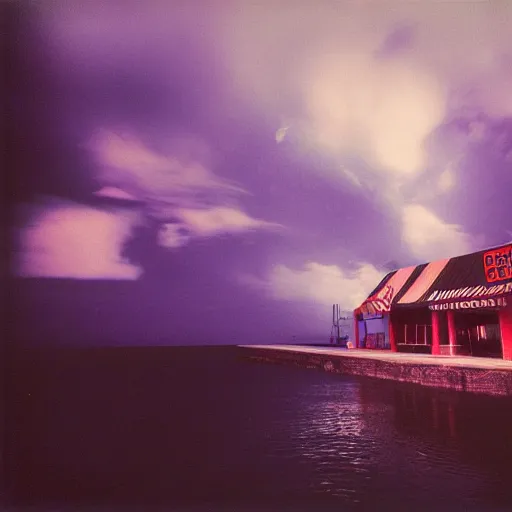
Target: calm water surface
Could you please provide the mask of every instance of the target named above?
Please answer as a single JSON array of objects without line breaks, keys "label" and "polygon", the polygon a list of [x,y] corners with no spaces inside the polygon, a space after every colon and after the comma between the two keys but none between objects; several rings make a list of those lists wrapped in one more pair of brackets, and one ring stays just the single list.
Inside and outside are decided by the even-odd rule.
[{"label": "calm water surface", "polygon": [[242,350],[233,348],[183,348],[20,351],[11,366],[7,435],[8,479],[12,506],[35,505],[64,510],[101,506],[103,510],[199,510],[512,510],[512,400],[433,390],[397,383],[330,374],[293,367],[253,363],[241,357]]}]

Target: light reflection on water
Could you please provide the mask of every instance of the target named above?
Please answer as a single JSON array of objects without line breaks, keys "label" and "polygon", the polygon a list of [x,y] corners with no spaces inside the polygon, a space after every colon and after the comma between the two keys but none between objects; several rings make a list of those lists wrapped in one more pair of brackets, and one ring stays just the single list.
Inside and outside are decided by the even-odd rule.
[{"label": "light reflection on water", "polygon": [[308,391],[309,398],[305,403],[307,404],[301,412],[302,420],[295,425],[294,433],[300,439],[309,439],[309,442],[300,444],[300,456],[307,460],[315,469],[310,485],[313,492],[340,498],[353,503],[360,503],[359,494],[363,480],[370,479],[371,460],[370,455],[376,441],[365,435],[366,426],[363,407],[358,399],[358,384],[346,384],[340,388],[339,382],[334,382],[330,385],[312,386]]},{"label": "light reflection on water", "polygon": [[443,391],[402,384],[240,360],[228,349],[200,349],[134,352],[24,354],[18,363],[19,376],[13,389],[9,454],[13,470],[12,485],[21,502],[27,496],[38,500],[62,500],[77,503],[92,496],[96,504],[108,499],[115,503],[210,504],[209,511],[229,502],[233,510],[259,509],[292,510],[325,510],[317,503],[332,505],[336,511],[353,507],[365,510],[512,510],[512,411],[512,400]]},{"label": "light reflection on water", "polygon": [[[322,384],[315,384],[296,397],[295,406],[299,411],[296,422],[289,426],[289,448],[286,456],[311,468],[311,476],[308,486],[313,494],[340,498],[344,503],[377,505],[378,500],[368,499],[371,494],[383,496],[405,507],[420,502],[437,510],[491,510],[495,504],[510,500],[507,486],[503,486],[501,478],[510,475],[510,467],[500,464],[495,455],[505,448],[512,454],[510,443],[507,448],[503,443],[508,437],[503,419],[512,427],[510,400],[422,388],[395,383],[328,375]],[[488,435],[494,428],[496,435]]]}]

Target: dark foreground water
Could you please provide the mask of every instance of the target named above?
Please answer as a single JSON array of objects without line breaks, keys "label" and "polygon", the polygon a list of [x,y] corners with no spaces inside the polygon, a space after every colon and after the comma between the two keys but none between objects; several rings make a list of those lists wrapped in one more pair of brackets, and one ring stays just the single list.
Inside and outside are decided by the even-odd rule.
[{"label": "dark foreground water", "polygon": [[508,399],[459,394],[396,383],[331,374],[285,366],[256,364],[240,358],[241,350],[234,348],[154,348],[27,352],[10,361],[11,372],[7,432],[8,481],[11,506],[38,505],[32,510],[353,510],[512,510],[512,402]]}]

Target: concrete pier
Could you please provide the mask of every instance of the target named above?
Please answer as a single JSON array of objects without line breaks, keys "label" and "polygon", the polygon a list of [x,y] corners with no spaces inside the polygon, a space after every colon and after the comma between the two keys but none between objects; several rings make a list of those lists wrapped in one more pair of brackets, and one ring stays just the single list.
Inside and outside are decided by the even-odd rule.
[{"label": "concrete pier", "polygon": [[342,374],[355,375],[413,383],[425,386],[443,388],[491,395],[512,396],[512,362],[499,359],[469,357],[437,356],[414,354],[394,353],[387,351],[381,351],[282,345],[264,345],[259,346],[240,346],[245,356],[253,360],[267,363],[288,364]]}]

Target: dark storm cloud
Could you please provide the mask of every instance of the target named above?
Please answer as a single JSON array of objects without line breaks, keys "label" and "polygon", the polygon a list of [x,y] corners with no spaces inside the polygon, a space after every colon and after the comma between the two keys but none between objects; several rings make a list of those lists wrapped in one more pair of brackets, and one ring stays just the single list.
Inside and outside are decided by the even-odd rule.
[{"label": "dark storm cloud", "polygon": [[135,127],[138,132],[157,139],[176,131],[182,132],[198,130],[212,97],[207,95],[210,88],[215,89],[215,75],[211,72],[215,56],[207,54],[209,47],[192,33],[171,33],[176,23],[169,25],[169,35],[162,26],[160,31],[152,31],[152,17],[132,31],[126,21],[136,22],[123,9],[105,6],[74,3],[67,6],[59,1],[40,5],[22,4],[12,15],[10,40],[12,44],[10,102],[12,110],[13,154],[18,172],[15,180],[16,190],[51,193],[69,196],[87,196],[96,187],[93,164],[84,145],[96,129],[103,127]]},{"label": "dark storm cloud", "polygon": [[[20,201],[31,202],[20,238],[25,244],[26,275],[73,277],[77,279],[138,279],[132,283],[113,284],[104,302],[94,294],[103,285],[91,284],[68,310],[68,317],[85,325],[85,317],[97,314],[101,322],[84,330],[96,338],[103,321],[110,338],[141,339],[146,324],[148,338],[169,339],[170,330],[178,337],[222,340],[231,332],[244,333],[244,324],[255,338],[264,331],[292,330],[295,314],[319,328],[324,324],[306,306],[311,303],[319,313],[333,297],[351,307],[393,261],[402,265],[472,249],[478,234],[491,244],[504,231],[507,190],[510,184],[507,116],[511,115],[506,57],[510,32],[502,29],[511,15],[507,6],[494,13],[479,4],[474,13],[455,5],[401,5],[395,10],[349,2],[265,6],[232,2],[58,2],[18,6],[12,22],[9,100],[12,113],[11,148],[12,189]],[[41,284],[37,287],[41,308],[46,294],[62,305],[74,285]],[[139,206],[98,204],[96,194],[134,198]],[[456,109],[484,113],[486,121],[464,127]],[[160,223],[167,222],[168,246],[161,246]],[[280,298],[267,307],[265,293],[275,299],[276,280]],[[54,197],[38,206],[33,200],[42,194]],[[204,316],[196,317],[196,302],[204,303]],[[47,306],[49,316],[57,314],[58,306]]]},{"label": "dark storm cloud", "polygon": [[[512,186],[512,176],[510,172],[512,161],[512,126],[510,118],[495,119],[480,113],[456,117],[443,125],[432,135],[429,144],[432,156],[430,165],[437,170],[426,174],[416,186],[405,191],[413,197],[423,196],[425,202],[435,207],[442,216],[450,222],[461,225],[474,237],[477,248],[506,242],[512,238],[506,221],[508,201],[506,197]],[[443,177],[450,175],[451,186],[447,188],[442,186]],[[424,190],[431,190],[426,195]]]}]

